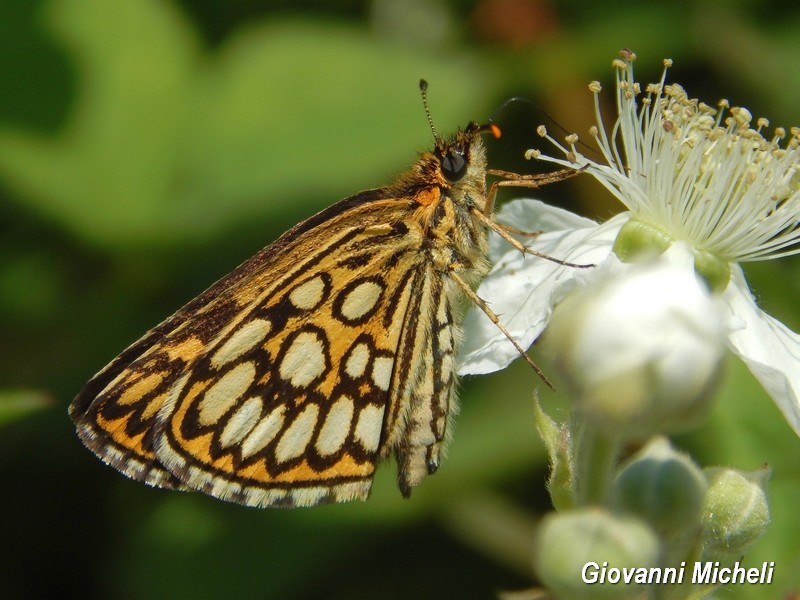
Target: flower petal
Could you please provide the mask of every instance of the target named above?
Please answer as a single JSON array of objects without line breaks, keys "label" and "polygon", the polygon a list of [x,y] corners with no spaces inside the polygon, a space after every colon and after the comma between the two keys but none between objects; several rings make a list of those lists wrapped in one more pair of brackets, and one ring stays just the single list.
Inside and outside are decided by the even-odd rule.
[{"label": "flower petal", "polygon": [[[522,254],[511,248],[497,260],[494,267],[481,284],[477,292],[500,318],[501,322],[522,347],[526,348],[534,342],[546,327],[554,306],[573,287],[575,277],[584,270],[557,264],[548,260]],[[608,257],[617,233],[629,216],[626,212],[601,225],[587,219],[566,217],[560,209],[544,211],[554,218],[564,218],[581,226],[577,229],[568,229],[540,234],[529,245],[532,249],[563,260],[579,264],[598,264]],[[464,323],[464,339],[459,355],[459,374],[483,374],[503,369],[520,355],[503,334],[478,307],[473,307],[466,316]],[[535,203],[534,207],[539,211],[541,203]],[[517,220],[513,226],[520,226]]]},{"label": "flower petal", "polygon": [[[566,210],[549,205],[541,201],[530,199],[518,199],[505,203],[495,216],[497,222],[509,225],[521,231],[551,232],[593,228],[597,226],[596,222]],[[490,245],[489,256],[494,263],[510,250],[509,244],[498,235],[491,235],[489,241]],[[519,237],[520,241],[530,245],[532,239],[528,237]]]},{"label": "flower petal", "polygon": [[772,398],[796,432],[800,435],[800,336],[772,317],[760,310],[750,292],[741,269],[738,265],[733,265],[730,284],[723,296],[729,308],[732,330],[729,334],[729,343],[734,353],[738,355]]}]

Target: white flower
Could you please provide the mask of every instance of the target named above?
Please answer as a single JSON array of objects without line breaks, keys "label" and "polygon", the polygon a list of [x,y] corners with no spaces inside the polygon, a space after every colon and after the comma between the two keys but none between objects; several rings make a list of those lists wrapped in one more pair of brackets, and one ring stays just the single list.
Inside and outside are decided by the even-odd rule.
[{"label": "white flower", "polygon": [[[564,166],[582,167],[623,203],[627,210],[601,225],[530,199],[511,202],[498,213],[498,220],[520,229],[545,232],[529,243],[535,250],[570,262],[600,264],[614,255],[629,263],[643,254],[660,254],[678,240],[687,244],[694,256],[694,269],[721,298],[729,348],[740,357],[770,394],[795,430],[800,434],[800,337],[758,308],[738,263],[779,257],[800,252],[800,129],[793,127],[788,144],[780,145],[787,132],[779,128],[769,140],[762,133],[767,121],[759,120],[754,130],[748,110],[721,103],[719,113],[699,101],[689,98],[679,85],[665,85],[666,67],[661,82],[647,87],[643,96],[633,77],[634,54],[626,50],[614,64],[617,71],[617,119],[609,134],[599,113],[600,84],[592,82],[598,125],[590,130],[606,164],[588,159],[577,151],[577,136],[568,136],[564,147],[540,128],[540,132],[567,157],[560,159],[532,152],[528,155]],[[478,290],[509,331],[525,348],[536,340],[547,325],[553,308],[575,287],[584,271],[511,251],[501,240],[493,240],[489,252],[495,266]],[[459,374],[486,373],[501,369],[517,357],[515,349],[479,310],[474,309],[466,316],[464,344],[460,354]]]}]

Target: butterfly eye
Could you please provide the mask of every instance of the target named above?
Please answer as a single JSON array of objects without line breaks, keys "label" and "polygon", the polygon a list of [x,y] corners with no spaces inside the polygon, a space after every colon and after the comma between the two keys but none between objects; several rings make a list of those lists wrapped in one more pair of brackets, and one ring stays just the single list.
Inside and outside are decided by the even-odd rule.
[{"label": "butterfly eye", "polygon": [[460,179],[465,175],[467,163],[465,157],[460,153],[453,151],[447,154],[441,161],[441,165],[442,171],[446,178],[452,182],[458,181]]}]

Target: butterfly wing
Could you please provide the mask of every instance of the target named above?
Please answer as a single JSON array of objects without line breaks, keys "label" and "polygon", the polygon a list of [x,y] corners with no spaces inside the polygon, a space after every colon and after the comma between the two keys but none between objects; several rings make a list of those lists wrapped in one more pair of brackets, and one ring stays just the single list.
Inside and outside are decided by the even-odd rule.
[{"label": "butterfly wing", "polygon": [[377,461],[394,452],[399,465],[399,486],[404,495],[437,468],[455,408],[454,348],[460,316],[453,310],[487,270],[486,220],[485,155],[478,126],[473,123],[449,140],[438,139],[434,151],[421,154],[414,166],[387,187],[352,196],[298,225],[132,345],[92,379],[71,404],[70,413],[85,444],[101,458],[129,476],[157,486],[196,489],[226,500],[257,506],[294,506],[367,497]]},{"label": "butterfly wing", "polygon": [[[403,219],[408,203],[390,198],[380,189],[344,200],[294,228],[136,342],[89,382],[71,404],[70,413],[85,444],[105,461],[132,478],[163,487],[189,487],[248,505],[307,505],[325,501],[364,498],[368,493],[377,459],[388,452],[383,435],[396,361],[408,312],[421,301],[413,291],[425,269],[424,254],[419,252],[422,235]],[[388,409],[396,417],[403,411]]]}]

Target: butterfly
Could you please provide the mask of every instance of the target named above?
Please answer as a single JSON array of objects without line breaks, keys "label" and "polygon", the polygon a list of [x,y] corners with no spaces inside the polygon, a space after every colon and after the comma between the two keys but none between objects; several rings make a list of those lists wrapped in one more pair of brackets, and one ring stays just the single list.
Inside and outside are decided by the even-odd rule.
[{"label": "butterfly", "polygon": [[[68,408],[81,440],[98,457],[127,476],[156,487],[197,490],[223,500],[251,506],[304,506],[368,498],[377,463],[394,454],[398,467],[398,486],[404,497],[440,465],[457,409],[455,359],[463,313],[473,302],[502,329],[502,324],[473,290],[489,269],[487,242],[489,229],[495,230],[522,251],[534,254],[491,218],[495,196],[500,186],[535,187],[573,175],[572,169],[545,175],[524,175],[488,170],[483,134],[500,135],[497,126],[470,123],[447,140],[439,137],[433,125],[425,94],[427,83],[419,84],[435,145],[389,185],[355,194],[301,222],[132,344],[87,383]],[[487,193],[486,174],[499,176]],[[519,353],[543,376],[515,341]]]}]

